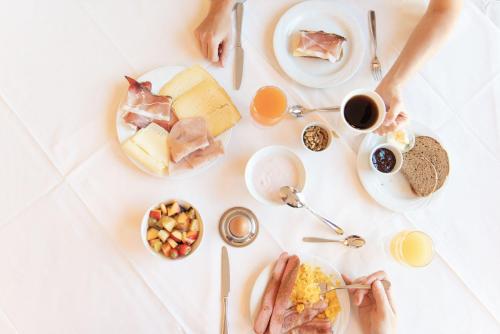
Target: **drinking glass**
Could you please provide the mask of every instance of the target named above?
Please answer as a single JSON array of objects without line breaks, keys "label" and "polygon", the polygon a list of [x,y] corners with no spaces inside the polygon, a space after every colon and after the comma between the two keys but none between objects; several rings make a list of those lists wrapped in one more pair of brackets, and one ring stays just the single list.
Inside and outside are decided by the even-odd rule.
[{"label": "drinking glass", "polygon": [[431,263],[434,256],[434,249],[433,242],[430,236],[421,231],[413,230],[406,230],[398,233],[389,241],[389,252],[396,261],[411,267],[424,267]]},{"label": "drinking glass", "polygon": [[253,99],[250,108],[250,112],[252,117],[259,125],[270,126],[277,124],[283,117],[287,109],[287,98],[285,93],[280,88],[273,86],[266,86],[259,89]]}]

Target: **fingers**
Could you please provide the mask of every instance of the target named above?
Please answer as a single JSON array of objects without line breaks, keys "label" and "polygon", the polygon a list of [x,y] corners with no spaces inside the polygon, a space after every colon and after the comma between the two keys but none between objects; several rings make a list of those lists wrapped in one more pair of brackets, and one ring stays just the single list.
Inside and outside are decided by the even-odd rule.
[{"label": "fingers", "polygon": [[346,285],[348,285],[352,284],[352,280],[346,275],[342,274],[341,275]]},{"label": "fingers", "polygon": [[211,62],[216,63],[219,61],[219,46],[220,44],[218,40],[214,38],[210,38],[210,39],[207,44],[208,44],[208,52],[207,57]]},{"label": "fingers", "polygon": [[385,117],[385,119],[383,124],[387,126],[395,122],[397,116],[402,112],[403,106],[401,102],[397,98],[393,98],[390,105]]},{"label": "fingers", "polygon": [[222,67],[224,67],[227,61],[227,60],[232,43],[232,38],[233,37],[229,36],[225,38],[221,44],[221,46],[219,54],[219,65]]},{"label": "fingers", "polygon": [[393,309],[386,292],[380,280],[375,280],[372,285],[372,294],[375,301],[377,307],[377,311],[382,312],[380,313],[385,314],[392,311]]}]

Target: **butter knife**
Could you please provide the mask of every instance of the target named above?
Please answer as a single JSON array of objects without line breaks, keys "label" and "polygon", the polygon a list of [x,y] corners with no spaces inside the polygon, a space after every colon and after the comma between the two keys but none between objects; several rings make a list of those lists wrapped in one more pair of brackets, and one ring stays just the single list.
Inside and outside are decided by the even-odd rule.
[{"label": "butter knife", "polygon": [[236,20],[236,25],[235,48],[235,52],[234,75],[234,83],[235,89],[239,90],[242,81],[244,62],[244,51],[242,47],[241,40],[242,29],[243,15],[243,1],[239,1],[235,4]]},{"label": "butter knife", "polygon": [[229,259],[227,249],[224,245],[221,251],[221,291],[222,303],[221,334],[227,334],[228,332],[227,312],[228,304],[228,300],[230,289],[230,270]]}]

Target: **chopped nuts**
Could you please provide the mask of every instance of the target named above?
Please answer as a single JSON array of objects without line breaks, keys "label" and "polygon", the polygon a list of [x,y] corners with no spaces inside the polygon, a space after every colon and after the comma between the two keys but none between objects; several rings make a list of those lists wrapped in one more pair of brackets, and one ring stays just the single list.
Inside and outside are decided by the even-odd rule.
[{"label": "chopped nuts", "polygon": [[306,147],[311,150],[316,152],[323,151],[328,145],[330,135],[327,130],[320,126],[313,125],[306,128],[303,135],[303,141]]}]

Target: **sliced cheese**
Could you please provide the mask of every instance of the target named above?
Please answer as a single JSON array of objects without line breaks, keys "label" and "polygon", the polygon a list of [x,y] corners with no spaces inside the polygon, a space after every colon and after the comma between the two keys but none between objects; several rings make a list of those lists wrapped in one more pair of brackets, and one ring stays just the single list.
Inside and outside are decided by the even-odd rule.
[{"label": "sliced cheese", "polygon": [[225,91],[213,80],[205,80],[200,83],[174,100],[173,107],[178,118],[181,119],[192,117],[202,117],[206,119],[210,134],[215,137],[232,127],[239,121],[241,117],[238,111]]},{"label": "sliced cheese", "polygon": [[163,175],[168,173],[169,157],[168,146],[167,144],[168,132],[158,125],[154,123],[152,123],[146,127],[140,130],[133,136],[126,141],[122,146],[128,156],[129,156],[140,163],[149,170],[156,174]]},{"label": "sliced cheese", "polygon": [[203,81],[215,81],[209,73],[199,65],[196,65],[185,70],[181,72],[176,75],[168,82],[162,87],[160,91],[160,95],[165,95],[170,96],[175,99]]}]

